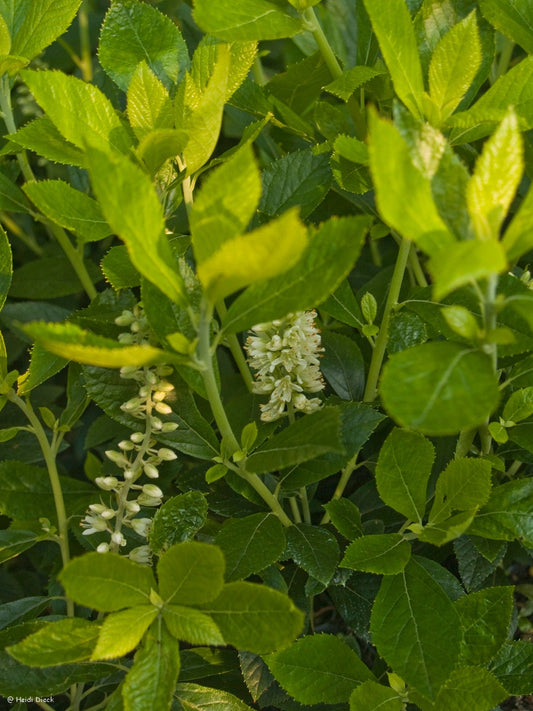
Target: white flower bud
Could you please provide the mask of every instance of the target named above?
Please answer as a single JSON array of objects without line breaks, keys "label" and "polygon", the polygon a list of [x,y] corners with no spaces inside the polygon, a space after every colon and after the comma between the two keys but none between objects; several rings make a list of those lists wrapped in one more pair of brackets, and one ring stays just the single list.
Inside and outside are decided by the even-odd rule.
[{"label": "white flower bud", "polygon": [[152,522],[150,518],[135,518],[137,519],[132,519],[130,523],[133,530],[139,535],[146,538],[148,537],[149,528]]},{"label": "white flower bud", "polygon": [[145,463],[143,467],[144,473],[150,478],[155,479],[159,477],[159,472],[156,466],[151,463]]},{"label": "white flower bud", "polygon": [[95,480],[96,485],[100,488],[106,491],[110,491],[115,489],[118,484],[118,478],[111,476],[107,476],[105,477],[97,477]]},{"label": "white flower bud", "polygon": [[163,498],[163,493],[159,487],[153,484],[145,484],[142,488],[142,492],[148,496],[158,498]]},{"label": "white flower bud", "polygon": [[151,551],[149,545],[143,545],[145,546],[140,546],[131,550],[129,554],[129,559],[139,564],[145,565],[149,565],[151,561]]},{"label": "white flower bud", "polygon": [[164,415],[168,415],[173,413],[172,408],[167,404],[163,402],[157,402],[155,405],[155,410],[159,413]]},{"label": "white flower bud", "polygon": [[178,458],[175,452],[167,448],[160,448],[157,453],[157,455],[161,461],[172,461]]},{"label": "white flower bud", "polygon": [[141,507],[140,506],[137,502],[138,501],[130,500],[125,502],[125,507],[126,511],[130,514],[135,514],[139,512]]},{"label": "white flower bud", "polygon": [[101,543],[97,546],[96,551],[99,553],[105,553],[109,552],[109,544],[107,543]]},{"label": "white flower bud", "polygon": [[120,316],[114,319],[115,324],[119,326],[130,326],[134,319],[134,316],[132,312],[128,310],[124,310]]},{"label": "white flower bud", "polygon": [[158,431],[162,430],[163,424],[163,423],[160,418],[155,417],[157,416],[152,416],[150,420],[151,426],[154,430]]},{"label": "white flower bud", "polygon": [[139,432],[135,432],[130,435],[130,439],[133,443],[138,444],[142,443],[143,440],[145,435],[143,432],[137,431]]},{"label": "white flower bud", "polygon": [[123,451],[132,451],[134,448],[134,443],[128,440],[123,440],[118,443],[119,450],[120,449]]},{"label": "white flower bud", "polygon": [[134,479],[135,473],[133,469],[129,468],[125,468],[123,472],[124,479],[127,481],[131,481]]},{"label": "white flower bud", "polygon": [[115,450],[106,450],[105,453],[108,459],[115,463],[119,466],[124,466],[129,464],[128,460],[123,453]]},{"label": "white flower bud", "polygon": [[122,547],[126,546],[126,540],[124,536],[121,532],[113,532],[111,536],[111,539],[113,543],[118,545]]},{"label": "white flower bud", "polygon": [[152,497],[145,494],[141,494],[138,498],[138,502],[143,506],[147,507],[158,506],[162,503],[162,499],[158,497]]},{"label": "white flower bud", "polygon": [[162,426],[161,431],[164,433],[170,433],[175,431],[179,426],[179,424],[174,422],[164,422]]}]

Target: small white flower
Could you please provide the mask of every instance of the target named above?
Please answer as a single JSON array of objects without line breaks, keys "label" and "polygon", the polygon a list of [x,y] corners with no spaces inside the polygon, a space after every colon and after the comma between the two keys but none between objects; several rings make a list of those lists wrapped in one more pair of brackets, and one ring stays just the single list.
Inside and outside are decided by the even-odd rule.
[{"label": "small white flower", "polygon": [[136,533],[142,537],[147,538],[150,526],[152,522],[150,518],[138,518],[130,520],[131,526]]},{"label": "small white flower", "polygon": [[144,545],[135,548],[131,550],[129,554],[129,558],[133,561],[139,564],[146,565],[150,564],[151,560],[151,551],[149,545]]}]

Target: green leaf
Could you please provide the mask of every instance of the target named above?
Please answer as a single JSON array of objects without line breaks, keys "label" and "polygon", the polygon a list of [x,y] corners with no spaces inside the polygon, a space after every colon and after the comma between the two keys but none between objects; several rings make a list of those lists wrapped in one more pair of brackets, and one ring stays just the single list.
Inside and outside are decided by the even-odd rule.
[{"label": "green leaf", "polygon": [[[81,283],[68,258],[61,253],[54,256],[27,261],[14,271],[9,295],[14,298],[37,299],[50,299],[80,293],[83,288]],[[96,281],[100,275],[92,262],[85,262],[90,278]]]},{"label": "green leaf", "polygon": [[475,12],[471,12],[467,17],[449,30],[440,41],[434,50],[429,69],[429,85],[431,98],[436,102],[439,108],[441,121],[446,119],[456,108],[474,80],[481,65],[482,58],[481,47],[477,25]]},{"label": "green leaf", "polygon": [[175,266],[172,252],[165,234],[165,227],[162,208],[153,185],[146,174],[125,157],[106,155],[96,150],[90,149],[87,154],[89,171],[93,188],[100,203],[104,216],[112,229],[126,244],[132,263],[140,273],[157,286],[171,299],[182,304],[185,299],[184,287],[179,272]]},{"label": "green leaf", "polygon": [[326,330],[322,335],[322,343],[325,348],[320,365],[321,370],[328,383],[339,397],[345,400],[359,401],[362,397],[364,389],[365,378],[363,357],[358,345],[355,341],[341,334]]},{"label": "green leaf", "polygon": [[533,189],[531,186],[505,233],[502,242],[510,262],[514,262],[524,254],[533,248],[533,239],[530,227],[533,216]]},{"label": "green leaf", "polygon": [[394,533],[363,536],[357,539],[349,545],[339,566],[354,570],[387,575],[394,575],[401,572],[409,561],[411,554],[411,545],[399,534]]},{"label": "green leaf", "polygon": [[95,86],[73,76],[57,71],[37,71],[23,70],[23,78],[36,100],[64,138],[78,148],[85,149],[87,144],[108,152],[111,148],[121,152],[127,152],[131,145],[131,140],[119,117],[108,98]]},{"label": "green leaf", "polygon": [[34,322],[24,326],[23,330],[31,336],[49,351],[64,358],[92,365],[110,368],[118,368],[128,365],[144,365],[156,362],[167,362],[173,355],[149,345],[127,346],[108,338],[94,334],[70,323],[54,323]]},{"label": "green leaf", "polygon": [[[430,255],[454,244],[455,239],[439,214],[432,196],[430,180],[415,165],[406,143],[394,125],[372,113],[371,118],[370,141],[369,146],[370,164],[375,186],[377,206],[383,219],[405,238],[413,241],[421,248]],[[405,200],[405,195],[409,195],[409,201]]]},{"label": "green leaf", "polygon": [[90,659],[100,631],[100,623],[78,618],[68,618],[50,624],[30,635],[20,642],[7,648],[8,652],[20,662],[29,666],[46,667]]},{"label": "green leaf", "polygon": [[463,597],[456,601],[455,605],[460,617],[463,630],[463,639],[460,656],[461,665],[478,665],[483,666],[489,663],[507,639],[510,626],[514,602],[513,595],[513,587],[509,586],[488,588]]},{"label": "green leaf", "polygon": [[260,176],[251,147],[245,146],[225,163],[210,173],[196,196],[190,215],[190,224],[194,251],[197,262],[200,264],[215,254],[223,244],[243,233],[255,213],[261,194],[261,183]]},{"label": "green leaf", "polygon": [[166,604],[174,602],[186,605],[206,603],[217,597],[223,587],[225,562],[221,550],[212,545],[191,541],[174,544],[160,557],[157,567],[160,594]]},{"label": "green leaf", "polygon": [[160,555],[173,544],[185,541],[193,538],[197,531],[201,529],[205,523],[207,518],[208,505],[205,497],[201,492],[192,490],[170,498],[157,510],[151,524],[149,536],[150,548],[156,555]]},{"label": "green leaf", "polygon": [[6,2],[3,8],[0,4],[0,11],[8,25],[12,40],[10,53],[32,59],[42,52],[45,48],[66,31],[74,18],[80,5],[80,0],[43,0],[37,4],[29,0],[17,0],[15,11],[15,16],[11,15],[12,10]]},{"label": "green leaf", "polygon": [[429,517],[430,523],[438,523],[443,521],[455,511],[465,511],[483,506],[489,499],[491,487],[491,463],[486,460],[471,458],[457,458],[450,462],[437,481],[433,505]]},{"label": "green leaf", "polygon": [[533,9],[528,0],[480,0],[479,4],[481,12],[488,21],[500,32],[521,46],[529,54],[533,54]]},{"label": "green leaf", "polygon": [[283,527],[278,517],[271,513],[260,513],[240,518],[231,519],[225,522],[215,540],[216,544],[222,549],[226,562],[226,580],[231,581],[245,578],[266,568],[279,560],[285,549],[286,542]]},{"label": "green leaf", "polygon": [[407,430],[395,429],[388,435],[380,451],[376,468],[376,483],[379,494],[387,505],[403,514],[407,519],[421,523],[425,512],[427,485],[435,456],[435,451],[431,442],[421,435]]},{"label": "green leaf", "polygon": [[476,508],[456,514],[437,523],[430,521],[418,535],[418,540],[430,543],[437,546],[441,546],[459,537],[470,527],[476,512]]},{"label": "green leaf", "polygon": [[364,320],[359,305],[353,293],[352,289],[348,280],[346,278],[339,286],[324,302],[321,306],[321,310],[332,316],[337,320],[341,322],[359,329],[362,327]]},{"label": "green leaf", "polygon": [[9,134],[9,139],[16,145],[36,153],[51,161],[85,168],[85,157],[83,151],[72,143],[65,140],[52,121],[46,116],[42,116],[27,123],[14,134]]},{"label": "green leaf", "polygon": [[524,171],[523,145],[516,114],[511,109],[494,134],[485,144],[481,155],[477,161],[474,172],[467,186],[467,203],[476,236],[485,241],[498,238],[500,228],[514,197]]},{"label": "green leaf", "polygon": [[236,4],[230,0],[220,0],[215,4],[207,0],[195,0],[194,18],[201,29],[208,33],[227,41],[242,40],[258,40],[277,39],[293,36],[302,30],[301,20],[281,10],[278,4],[265,0],[241,0]]},{"label": "green leaf", "polygon": [[103,69],[123,91],[127,91],[131,80],[139,64],[143,61],[162,83],[168,87],[178,82],[189,67],[189,57],[187,47],[177,24],[153,7],[137,0],[117,0],[112,3],[101,28],[98,57]]},{"label": "green leaf", "polygon": [[528,387],[517,390],[511,395],[504,407],[502,415],[504,420],[514,422],[518,422],[528,418],[533,414],[533,386]]},{"label": "green leaf", "polygon": [[204,611],[211,616],[219,628],[226,642],[240,649],[260,654],[267,653],[286,646],[296,638],[303,628],[303,614],[294,605],[289,597],[265,586],[246,582],[234,582],[225,585],[219,596],[213,601],[203,606]]},{"label": "green leaf", "polygon": [[498,388],[489,357],[477,351],[467,349],[456,343],[444,342],[434,342],[420,345],[393,355],[384,368],[380,389],[385,407],[392,417],[402,426],[413,428],[427,435],[454,434],[465,428],[473,428],[481,425],[497,406],[499,398]]},{"label": "green leaf", "polygon": [[36,206],[44,215],[57,224],[75,233],[82,242],[98,241],[112,234],[111,230],[104,219],[98,203],[86,194],[72,188],[69,184],[59,180],[38,181],[29,182],[24,185],[24,191]]},{"label": "green leaf", "polygon": [[378,76],[382,76],[385,72],[375,68],[362,65],[364,66],[356,66],[344,71],[342,75],[322,88],[326,91],[342,99],[347,102],[354,92],[365,83]]},{"label": "green leaf", "polygon": [[0,310],[4,304],[11,285],[12,274],[13,274],[11,249],[7,235],[3,228],[0,227]]},{"label": "green leaf", "polygon": [[110,659],[123,656],[135,649],[158,613],[158,609],[151,605],[138,605],[131,608],[110,614],[105,619],[102,625],[96,646],[91,656],[92,660]]},{"label": "green leaf", "polygon": [[343,452],[343,447],[340,438],[340,411],[336,408],[328,407],[311,414],[302,416],[298,420],[270,439],[247,458],[247,469],[252,472],[259,473],[274,471],[311,459],[325,452]]},{"label": "green leaf", "polygon": [[171,706],[173,694],[180,667],[179,644],[164,626],[156,621],[148,632],[143,645],[138,651],[135,656],[133,665],[125,679],[122,693],[125,711],[152,711],[157,708],[163,711],[168,711]]},{"label": "green leaf", "polygon": [[445,685],[438,695],[435,706],[440,711],[486,711],[495,707],[500,702],[506,699],[507,693],[503,687],[489,671],[478,667],[463,667],[453,671]]},{"label": "green leaf", "polygon": [[74,559],[63,568],[59,578],[68,596],[79,604],[105,612],[111,612],[138,605],[147,605],[150,601],[150,590],[156,586],[151,568],[134,563],[130,560],[113,553],[103,555],[95,552]]},{"label": "green leaf", "polygon": [[421,115],[421,102],[424,91],[422,72],[414,30],[410,15],[404,0],[364,0],[364,5],[371,20],[373,29],[378,39],[382,54],[392,79],[396,93],[412,114],[418,117]]},{"label": "green leaf", "polygon": [[229,692],[215,688],[200,686],[196,684],[188,683],[178,683],[175,689],[174,696],[174,702],[176,705],[176,711],[218,711],[222,708],[226,711],[250,711],[250,707],[244,703],[238,698]]},{"label": "green leaf", "polygon": [[171,634],[176,638],[195,645],[216,645],[223,646],[225,642],[217,626],[209,616],[199,611],[192,608],[175,605],[165,605],[162,611],[163,618]]},{"label": "green leaf", "polygon": [[168,92],[144,59],[137,66],[129,82],[127,94],[127,113],[130,124],[136,136],[140,140],[151,131],[157,129],[171,129],[174,125],[173,108]]},{"label": "green leaf", "polygon": [[[487,578],[496,568],[499,564],[506,548],[506,544],[499,543],[500,548],[499,552],[494,561],[487,560],[478,550],[469,536],[463,536],[454,541],[454,550],[457,558],[460,576],[466,590],[470,592],[479,588]],[[483,541],[487,541],[492,544],[494,542],[487,539],[477,539]]]},{"label": "green leaf", "polygon": [[116,290],[135,287],[140,285],[141,277],[139,273],[132,263],[125,245],[118,245],[110,248],[101,261],[101,269],[105,278],[111,285]]},{"label": "green leaf", "polygon": [[309,243],[300,260],[295,266],[282,275],[251,286],[232,303],[222,323],[224,330],[230,333],[247,329],[255,324],[281,317],[290,312],[308,309],[319,304],[328,297],[351,270],[360,253],[365,234],[368,226],[368,219],[364,217],[351,217],[349,218],[333,218],[322,224],[316,233],[310,236]]},{"label": "green leaf", "polygon": [[399,694],[392,689],[372,681],[366,681],[356,688],[350,696],[350,711],[403,711],[404,705],[402,698]]},{"label": "green leaf", "polygon": [[416,559],[412,558],[402,573],[384,578],[372,609],[371,626],[372,639],[379,653],[398,675],[427,698],[434,699],[454,667],[458,658],[461,635],[459,617],[450,599],[441,587]]},{"label": "green leaf", "polygon": [[524,640],[505,643],[496,656],[491,665],[490,670],[495,677],[500,681],[505,688],[508,694],[518,695],[529,694],[533,686],[533,646],[530,641]]},{"label": "green leaf", "polygon": [[491,539],[500,540],[519,540],[527,547],[533,547],[533,519],[531,515],[531,508],[533,504],[533,479],[521,479],[523,480],[512,481],[493,488],[491,496],[488,502],[477,514],[471,527],[470,533]]},{"label": "green leaf", "polygon": [[0,172],[0,208],[10,212],[23,213],[27,213],[31,211],[31,206],[24,194],[18,186],[4,174]]},{"label": "green leaf", "polygon": [[323,528],[304,523],[300,523],[289,528],[287,532],[287,543],[286,554],[290,557],[311,576],[325,585],[329,583],[335,571],[339,558],[339,549],[335,538],[330,532]]},{"label": "green leaf", "polygon": [[9,626],[17,625],[27,620],[30,620],[38,616],[44,609],[50,605],[51,598],[40,596],[33,596],[29,597],[25,597],[0,605],[0,631]]},{"label": "green leaf", "polygon": [[0,530],[0,564],[15,557],[24,551],[30,548],[45,537],[44,535],[39,535],[34,532],[16,529]]},{"label": "green leaf", "polygon": [[361,514],[357,506],[349,499],[343,497],[338,499],[332,499],[329,503],[324,505],[324,507],[332,523],[342,536],[351,541],[356,539],[363,535],[361,520]]},{"label": "green leaf", "polygon": [[[251,284],[274,278],[286,272],[298,262],[307,244],[307,229],[299,219],[297,208],[286,212],[280,217],[260,227],[252,232],[232,238],[225,242],[210,256],[198,265],[197,272],[200,280],[213,301],[217,301],[242,288]],[[284,234],[284,239],[280,241],[279,234]]]},{"label": "green leaf", "polygon": [[354,687],[362,682],[374,679],[373,675],[355,652],[339,638],[329,634],[318,634],[304,637],[288,648],[266,658],[267,663],[276,680],[291,696],[304,705],[316,704],[322,702],[329,704],[347,702]]},{"label": "green leaf", "polygon": [[331,182],[331,173],[328,154],[314,155],[311,150],[292,152],[273,162],[263,170],[261,175],[263,190],[259,206],[259,215],[272,217],[279,215],[290,208],[296,206],[300,207],[302,218],[307,218],[324,199],[329,189]]}]

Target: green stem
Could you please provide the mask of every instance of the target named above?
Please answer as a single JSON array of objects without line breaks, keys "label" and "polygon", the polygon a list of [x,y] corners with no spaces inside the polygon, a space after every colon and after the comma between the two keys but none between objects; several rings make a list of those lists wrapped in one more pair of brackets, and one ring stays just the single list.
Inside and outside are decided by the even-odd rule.
[{"label": "green stem", "polygon": [[297,524],[301,523],[302,521],[297,501],[295,496],[290,496],[289,501],[294,522]]},{"label": "green stem", "polygon": [[[491,334],[495,329],[497,325],[496,296],[497,296],[498,278],[497,274],[488,278],[487,283],[486,290],[483,298],[482,309],[484,328],[486,335],[490,338]],[[487,420],[482,426],[479,431],[482,445],[482,453],[486,454],[490,453],[492,444],[492,438],[488,426],[490,418],[487,418]],[[498,355],[497,343],[491,342],[485,343],[485,351],[491,358],[493,370],[496,376],[497,369]]]},{"label": "green stem", "polygon": [[[357,466],[356,465],[358,454],[357,452],[348,462],[342,470],[337,486],[332,496],[331,501],[333,501],[341,498],[344,492],[352,474],[358,466],[362,466],[362,463]],[[330,515],[326,512],[322,518],[321,525],[327,524],[330,520]]]},{"label": "green stem", "polygon": [[[254,381],[238,339],[236,333],[225,335],[225,339],[234,359],[240,373],[249,392],[253,392]],[[221,300],[216,304],[216,309],[221,321],[227,313],[227,310],[223,300]]]},{"label": "green stem", "polygon": [[377,386],[384,358],[388,340],[390,319],[393,309],[397,305],[406,268],[411,247],[411,241],[402,238],[386,302],[382,320],[377,338],[375,347],[373,351],[363,399],[366,402],[373,402],[377,396]]},{"label": "green stem", "polygon": [[267,83],[267,81],[261,61],[260,57],[256,55],[252,68],[253,75],[255,81],[258,85],[263,86]]},{"label": "green stem", "polygon": [[17,237],[32,251],[38,256],[43,256],[43,250],[32,235],[28,234],[5,212],[0,212],[0,220],[5,226],[9,230]]},{"label": "green stem", "polygon": [[[51,444],[48,439],[41,423],[30,404],[11,391],[8,395],[8,399],[16,405],[24,414],[30,423],[34,434],[38,441],[46,464],[53,495],[58,523],[59,541],[63,567],[70,561],[70,554],[68,534],[68,522],[60,479],[57,468],[56,459],[57,453],[62,437],[54,437]],[[67,599],[67,613],[70,617],[74,616],[74,602]]]},{"label": "green stem", "polygon": [[310,31],[314,38],[325,63],[334,79],[339,78],[344,73],[329,42],[321,26],[314,10],[311,6],[305,10],[302,14],[306,27]]},{"label": "green stem", "polygon": [[420,264],[419,258],[414,245],[409,254],[409,262],[413,271],[418,286],[423,287],[428,287],[428,282]]},{"label": "green stem", "polygon": [[511,479],[517,474],[519,470],[522,466],[523,462],[519,461],[520,460],[515,460],[506,472],[506,476],[510,479]]},{"label": "green stem", "polygon": [[267,504],[270,508],[278,517],[283,525],[286,527],[292,526],[292,522],[285,512],[276,496],[270,491],[266,485],[258,475],[247,472],[245,465],[240,467],[239,474],[243,478],[248,482]]},{"label": "green stem", "polygon": [[307,490],[305,486],[300,488],[300,495],[303,514],[304,520],[306,524],[311,524],[311,516],[308,497],[307,494]]},{"label": "green stem", "polygon": [[78,13],[78,17],[80,38],[80,49],[81,59],[80,66],[84,81],[91,82],[93,77],[91,48],[90,35],[89,16],[87,6],[85,0],[81,5]]},{"label": "green stem", "polygon": [[501,51],[495,74],[493,76],[492,84],[501,76],[506,73],[510,63],[515,45],[513,41],[507,38],[503,38],[504,43]]},{"label": "green stem", "polygon": [[191,210],[193,205],[193,198],[194,186],[190,175],[183,180],[182,185],[182,189],[185,207],[186,208],[187,216],[190,217]]}]

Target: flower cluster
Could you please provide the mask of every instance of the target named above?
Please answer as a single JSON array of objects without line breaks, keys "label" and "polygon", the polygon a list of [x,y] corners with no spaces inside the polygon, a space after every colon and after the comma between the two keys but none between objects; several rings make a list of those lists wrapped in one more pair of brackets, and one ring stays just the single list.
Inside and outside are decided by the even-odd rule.
[{"label": "flower cluster", "polygon": [[[97,548],[98,552],[117,551],[127,543],[121,528],[128,527],[147,540],[151,522],[150,518],[137,517],[142,507],[157,507],[162,503],[163,491],[154,483],[136,483],[143,474],[150,480],[159,478],[159,464],[176,459],[176,453],[165,447],[157,448],[153,432],[170,433],[178,427],[176,422],[163,421],[159,415],[170,415],[173,409],[164,401],[174,389],[173,385],[164,378],[174,371],[169,365],[139,366],[124,366],[120,371],[121,378],[138,381],[139,387],[137,396],[122,404],[121,409],[129,415],[144,422],[144,431],[135,431],[126,439],[118,443],[118,449],[105,451],[106,456],[123,472],[121,478],[114,476],[97,477],[95,482],[102,492],[114,492],[114,504],[108,505],[101,501],[89,507],[89,511],[82,521],[83,536],[106,531],[110,536],[110,541],[101,543]],[[150,330],[141,305],[136,305],[132,311],[125,311],[114,321],[120,326],[128,326],[129,330],[119,335],[119,342],[138,345],[150,343]],[[150,559],[149,545],[142,545],[130,551],[129,557],[137,562],[148,563]]]},{"label": "flower cluster", "polygon": [[285,318],[255,325],[252,330],[254,334],[248,337],[245,345],[250,365],[256,372],[257,381],[254,385],[254,392],[261,394],[270,394],[270,401],[261,407],[261,420],[268,422],[276,420],[287,414],[288,408],[307,413],[317,410],[321,404],[320,398],[308,398],[305,393],[317,393],[325,387],[319,367],[319,355],[322,351],[320,334],[314,323],[316,311],[289,313]]}]

